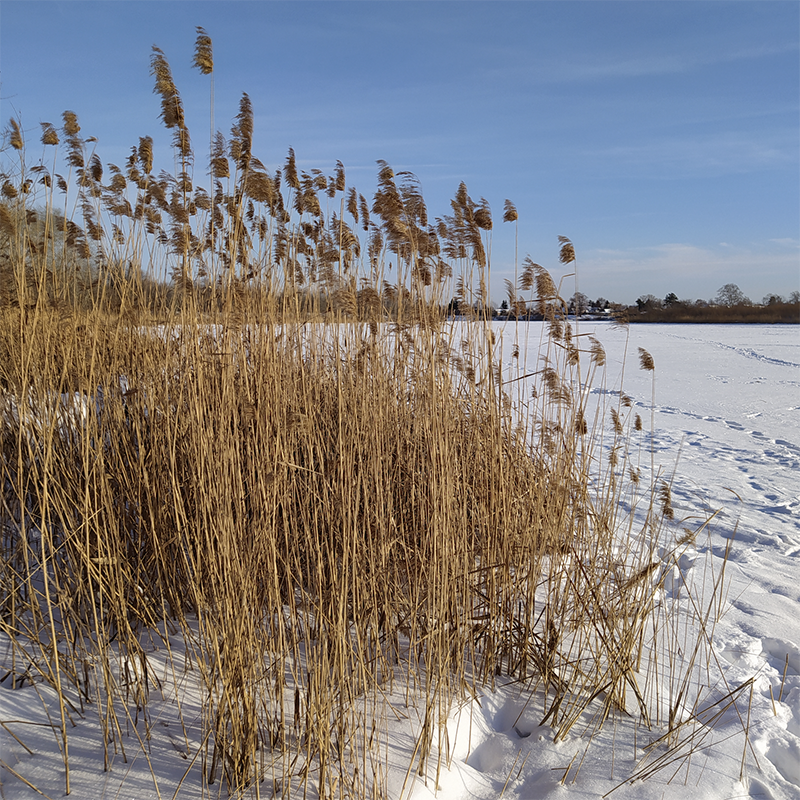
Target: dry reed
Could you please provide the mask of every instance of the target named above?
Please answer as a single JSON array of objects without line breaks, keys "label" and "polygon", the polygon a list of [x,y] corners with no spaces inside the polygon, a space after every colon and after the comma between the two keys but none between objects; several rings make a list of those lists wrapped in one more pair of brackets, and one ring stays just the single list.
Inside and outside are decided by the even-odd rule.
[{"label": "dry reed", "polygon": [[[442,739],[447,712],[462,692],[512,674],[543,692],[542,719],[562,738],[600,702],[600,715],[634,712],[653,725],[650,686],[660,682],[662,649],[686,644],[660,636],[657,595],[673,554],[652,559],[663,521],[674,517],[668,482],[642,487],[626,443],[642,426],[622,405],[610,409],[612,428],[587,407],[580,379],[581,345],[565,319],[565,304],[547,271],[527,258],[518,286],[508,285],[512,305],[529,289],[549,331],[531,403],[519,394],[530,376],[503,373],[486,316],[492,213],[459,186],[449,214],[430,224],[417,180],[381,162],[372,208],[347,182],[340,162],[331,177],[298,171],[292,149],[283,170],[271,173],[252,155],[253,111],[245,94],[229,141],[217,133],[209,145],[210,187],[196,187],[189,169],[194,160],[183,106],[164,53],[154,48],[151,64],[164,124],[171,130],[180,173],[154,175],[152,139],[142,137],[125,166],[103,166],[83,141],[76,114],[65,112],[61,131],[69,177],[26,164],[21,126],[11,120],[0,210],[2,445],[2,560],[0,630],[14,642],[5,682],[41,681],[57,689],[61,715],[54,726],[69,788],[69,713],[98,714],[107,754],[125,728],[145,720],[153,681],[145,639],[181,631],[203,689],[203,734],[185,748],[207,784],[223,781],[231,793],[267,779],[281,796],[372,796],[384,793],[385,708],[381,699],[386,684],[405,685],[422,721],[411,771],[426,776],[443,768]],[[454,330],[441,310],[453,293],[473,309],[473,324]],[[212,73],[211,39],[199,27],[195,67]],[[601,381],[606,354],[591,340],[589,379]],[[58,211],[59,199],[77,198],[79,223]],[[561,236],[560,261],[575,260],[573,244]],[[57,130],[44,124],[43,145],[59,147]],[[632,529],[638,502],[647,505],[643,530]],[[345,209],[365,233],[365,243],[343,220]],[[626,491],[636,496],[630,517],[620,509]],[[319,194],[341,201],[328,216]],[[503,219],[517,221],[516,208],[507,200]],[[675,660],[673,684],[687,684]],[[641,367],[653,370],[652,358],[642,350]]]}]

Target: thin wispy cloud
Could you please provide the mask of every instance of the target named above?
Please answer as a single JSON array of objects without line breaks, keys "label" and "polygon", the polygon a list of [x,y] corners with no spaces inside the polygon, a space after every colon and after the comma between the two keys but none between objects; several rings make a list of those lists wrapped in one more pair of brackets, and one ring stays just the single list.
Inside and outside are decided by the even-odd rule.
[{"label": "thin wispy cloud", "polygon": [[645,54],[630,58],[599,55],[595,57],[576,55],[559,63],[558,70],[549,69],[545,74],[547,80],[555,82],[598,81],[623,78],[641,78],[674,75],[684,75],[707,67],[797,53],[799,48],[796,43],[788,42],[783,44],[746,47],[733,51],[722,49],[716,50],[681,47],[679,51]]},{"label": "thin wispy cloud", "polygon": [[798,163],[797,139],[795,134],[776,132],[768,136],[730,132],[722,132],[690,137],[666,137],[653,140],[584,151],[584,157],[597,164],[654,178],[674,180],[690,177],[736,174],[789,167]]}]

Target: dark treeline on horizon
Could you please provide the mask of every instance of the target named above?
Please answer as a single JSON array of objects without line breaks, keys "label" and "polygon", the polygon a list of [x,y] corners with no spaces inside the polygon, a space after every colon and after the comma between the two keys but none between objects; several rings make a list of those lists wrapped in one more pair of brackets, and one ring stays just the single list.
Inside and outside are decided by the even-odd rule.
[{"label": "dark treeline on horizon", "polygon": [[721,287],[711,301],[698,300],[694,301],[680,300],[674,293],[670,293],[662,300],[650,295],[641,296],[629,310],[630,321],[646,322],[701,323],[800,323],[800,291],[794,290],[788,298],[772,293],[765,296],[760,303],[752,302],[736,284],[728,283]]},{"label": "dark treeline on horizon", "polygon": [[[582,293],[575,293],[565,304],[565,314],[598,320],[606,319],[617,321],[663,323],[742,323],[795,324],[800,323],[800,291],[794,290],[787,299],[777,294],[767,294],[760,303],[753,303],[734,283],[722,286],[712,300],[682,300],[671,292],[663,300],[651,294],[641,295],[633,305],[615,303],[602,297],[594,301]],[[496,314],[499,318],[536,321],[540,318],[533,312],[521,309],[511,310],[504,300]],[[447,310],[453,314],[452,302]]]}]

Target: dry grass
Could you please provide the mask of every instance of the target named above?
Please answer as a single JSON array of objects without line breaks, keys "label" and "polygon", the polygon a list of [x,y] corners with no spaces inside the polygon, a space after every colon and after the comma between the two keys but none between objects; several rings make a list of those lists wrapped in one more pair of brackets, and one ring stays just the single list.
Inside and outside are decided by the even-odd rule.
[{"label": "dry grass", "polygon": [[[180,167],[179,175],[153,174],[152,141],[141,139],[126,165],[104,168],[82,138],[76,115],[64,113],[62,153],[54,126],[42,127],[54,167],[27,167],[22,132],[12,123],[2,179],[0,369],[2,392],[2,560],[0,630],[14,641],[14,661],[3,680],[44,682],[58,689],[62,714],[54,722],[69,791],[69,713],[98,713],[110,749],[131,716],[145,715],[152,685],[144,639],[168,628],[182,630],[204,688],[204,731],[200,745],[186,743],[189,760],[200,758],[205,782],[224,781],[231,792],[269,776],[285,795],[380,796],[381,695],[388,682],[407,684],[422,719],[412,770],[427,773],[449,707],[467,688],[513,674],[544,691],[543,719],[562,737],[600,701],[600,721],[622,709],[655,724],[651,689],[667,677],[686,694],[677,623],[661,620],[660,586],[681,545],[664,554],[657,546],[671,511],[667,482],[638,486],[641,421],[624,402],[593,414],[583,386],[604,383],[601,344],[583,341],[563,319],[564,302],[546,271],[528,259],[515,293],[531,290],[549,325],[532,397],[521,394],[532,378],[500,368],[499,349],[485,319],[452,330],[440,312],[443,298],[455,295],[480,309],[486,305],[492,220],[486,201],[475,203],[461,184],[450,214],[431,224],[416,180],[381,163],[373,206],[346,184],[344,171],[298,173],[292,151],[280,177],[252,155],[252,110],[245,94],[229,142],[217,134],[210,146],[211,187],[198,188],[187,170],[193,159],[182,104],[163,53],[154,51],[153,72]],[[698,605],[698,665],[709,646],[707,612]],[[212,71],[210,41],[199,28],[197,67]],[[575,261],[572,243],[562,239],[561,261]],[[79,224],[59,209],[75,199]],[[680,698],[671,707],[670,729],[678,724]],[[54,172],[60,159],[70,168],[66,179]]]}]

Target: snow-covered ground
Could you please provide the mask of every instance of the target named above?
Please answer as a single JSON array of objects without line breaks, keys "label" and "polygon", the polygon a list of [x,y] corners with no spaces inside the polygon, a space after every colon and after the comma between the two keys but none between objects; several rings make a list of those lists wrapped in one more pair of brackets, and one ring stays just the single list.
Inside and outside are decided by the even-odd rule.
[{"label": "snow-covered ground", "polygon": [[[800,328],[793,326],[638,325],[625,330],[603,323],[580,323],[580,334],[594,333],[607,350],[607,388],[595,387],[597,397],[618,384],[624,368],[624,388],[648,427],[652,413],[655,465],[674,477],[671,488],[676,520],[715,515],[709,534],[687,558],[718,575],[727,551],[725,602],[715,615],[714,656],[730,688],[745,684],[734,705],[721,704],[715,725],[696,725],[683,755],[644,782],[626,783],[630,777],[645,773],[666,751],[657,741],[664,731],[633,724],[624,717],[610,720],[602,730],[576,726],[566,739],[554,743],[551,729],[540,725],[542,706],[525,685],[499,680],[495,690],[452,710],[448,726],[449,747],[438,774],[435,752],[424,778],[408,770],[419,729],[419,714],[398,686],[382,711],[389,731],[383,751],[384,784],[391,798],[559,798],[698,798],[800,798],[800,386]],[[224,787],[199,788],[197,747],[188,747],[183,730],[198,731],[201,709],[189,673],[172,672],[163,649],[153,654],[151,665],[162,687],[151,693],[149,739],[139,745],[146,728],[132,718],[119,739],[120,747],[105,772],[96,714],[72,716],[76,724],[69,736],[72,794],[79,798],[217,797]],[[64,794],[63,764],[52,729],[59,712],[46,688],[29,686],[14,690],[2,683],[0,697],[0,795],[7,800],[41,797],[29,784],[53,799]],[[532,371],[540,330],[537,324],[495,326],[504,346],[504,364],[510,367],[513,339],[530,337],[528,369]],[[654,358],[655,373],[640,370],[638,348],[643,346]],[[262,797],[278,796],[278,788],[267,780],[257,788]],[[0,674],[8,652],[0,646]],[[655,404],[651,410],[653,375],[655,379]],[[180,715],[172,698],[181,695]],[[180,637],[171,637],[175,648],[181,648]]]},{"label": "snow-covered ground", "polygon": [[[609,388],[622,383],[647,425],[651,417],[652,379],[655,374],[654,438],[656,466],[675,473],[672,490],[676,519],[720,510],[712,522],[710,562],[718,567],[729,543],[726,603],[714,631],[714,650],[731,686],[754,677],[749,722],[750,750],[732,718],[711,734],[688,764],[678,761],[643,783],[621,786],[610,796],[618,798],[800,798],[800,330],[797,326],[701,325],[634,325],[625,330],[603,323],[580,323],[580,334],[594,333],[607,350]],[[523,687],[510,686],[484,698],[479,709],[472,706],[472,750],[440,780],[439,798],[487,798],[503,796],[523,798],[602,797],[647,763],[643,747],[649,740],[634,742],[629,731],[615,724],[601,733],[607,746],[588,749],[579,735],[553,746],[551,732],[537,726],[536,710],[524,710],[526,697]],[[648,350],[655,363],[654,373],[639,369],[638,347]],[[513,326],[497,326],[506,341],[515,337]],[[737,704],[746,717],[749,691]],[[530,338],[539,341],[533,325]],[[529,348],[532,367],[535,348]]]}]

